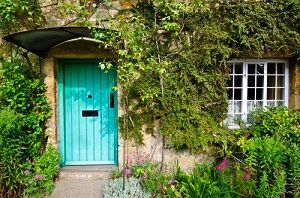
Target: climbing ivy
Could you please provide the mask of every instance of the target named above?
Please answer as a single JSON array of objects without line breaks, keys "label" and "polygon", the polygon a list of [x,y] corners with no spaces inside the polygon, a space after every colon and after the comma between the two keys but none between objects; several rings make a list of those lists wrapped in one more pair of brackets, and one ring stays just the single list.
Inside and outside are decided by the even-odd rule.
[{"label": "climbing ivy", "polygon": [[122,94],[121,103],[125,112],[121,121],[123,128],[122,132],[124,137],[143,145],[143,131],[154,135],[159,134],[164,136],[168,146],[178,148],[187,148],[195,152],[199,152],[208,145],[217,144],[225,140],[226,131],[221,125],[226,116],[227,108],[226,82],[229,71],[226,62],[234,58],[259,58],[276,54],[292,57],[299,60],[300,54],[299,50],[300,42],[299,26],[300,22],[300,2],[296,0],[263,0],[259,1],[245,0],[228,1],[220,0],[196,0],[186,3],[163,0],[141,0],[131,9],[120,11],[111,22],[111,28],[119,32],[103,32],[95,30],[94,34],[95,38],[105,41],[104,47],[112,49],[117,53],[118,73],[118,78]]},{"label": "climbing ivy", "polygon": [[35,29],[43,24],[44,24],[44,18],[38,1],[36,0],[1,0],[0,3],[0,30],[5,34],[18,30],[27,29]]}]

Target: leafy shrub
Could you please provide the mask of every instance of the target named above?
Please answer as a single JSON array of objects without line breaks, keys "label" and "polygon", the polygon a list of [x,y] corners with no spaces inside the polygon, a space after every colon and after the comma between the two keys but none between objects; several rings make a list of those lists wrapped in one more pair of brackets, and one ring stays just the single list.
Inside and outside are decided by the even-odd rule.
[{"label": "leafy shrub", "polygon": [[287,160],[286,149],[284,143],[272,137],[265,138],[259,137],[261,138],[254,138],[249,140],[246,147],[248,156],[246,162],[255,170],[256,188],[256,195],[259,197],[278,197],[282,196],[285,192],[286,169],[285,164]]},{"label": "leafy shrub", "polygon": [[26,161],[27,156],[26,154],[26,150],[28,143],[22,128],[25,124],[23,120],[23,116],[8,109],[4,109],[0,111],[0,166],[0,193],[5,197],[13,197],[21,194],[22,190],[20,183],[23,173],[23,166]]},{"label": "leafy shrub", "polygon": [[49,145],[41,156],[35,159],[33,164],[28,163],[26,168],[27,169],[23,172],[25,176],[24,181],[26,188],[24,192],[25,195],[40,197],[42,197],[52,192],[54,186],[53,179],[55,177],[59,170],[59,155],[57,150],[53,145]]},{"label": "leafy shrub", "polygon": [[299,112],[290,111],[287,107],[277,107],[275,108],[260,109],[254,112],[252,116],[252,125],[247,129],[242,129],[240,134],[244,134],[244,136],[239,137],[238,145],[240,146],[247,156],[245,160],[246,164],[253,169],[252,176],[255,183],[255,195],[258,197],[278,197],[288,195],[294,197],[299,197],[300,184],[299,186],[300,172],[300,144],[299,138],[300,134],[300,116]]},{"label": "leafy shrub", "polygon": [[[32,164],[31,169],[38,174],[43,174],[44,181],[49,181],[44,183],[40,181],[36,188],[49,193],[50,187],[50,176],[53,180],[54,170],[53,164],[57,162],[57,157],[54,157],[54,153],[53,149],[47,150],[43,153],[44,147],[47,139],[44,134],[45,124],[50,115],[50,109],[45,94],[46,88],[41,77],[37,74],[33,73],[26,65],[22,64],[21,60],[15,58],[10,61],[4,61],[1,68],[0,85],[0,161],[0,197],[20,197],[24,194],[28,187],[32,191],[32,186],[25,182],[28,175],[24,175],[24,171]],[[47,160],[45,159],[48,155],[52,157]],[[44,159],[44,162],[40,161]],[[34,165],[31,163],[37,163]],[[43,162],[45,166],[42,166]]]},{"label": "leafy shrub", "polygon": [[125,182],[125,190],[123,190],[123,178],[116,179],[108,182],[104,185],[103,190],[103,197],[106,198],[130,198],[134,197],[139,198],[144,198],[151,197],[151,194],[147,193],[141,186],[138,179],[130,177],[131,178],[126,179]]},{"label": "leafy shrub", "polygon": [[186,197],[200,197],[198,198],[205,197],[235,197],[239,194],[234,187],[234,179],[231,175],[228,165],[228,160],[223,160],[220,164],[214,167],[213,165],[208,163],[195,165],[196,166],[192,173],[186,175],[186,178],[182,182],[184,187],[186,191]]},{"label": "leafy shrub", "polygon": [[251,134],[255,137],[275,137],[285,141],[290,144],[291,143],[295,143],[300,145],[300,112],[294,112],[286,107],[282,106],[280,107],[272,107],[265,109],[259,109],[253,112],[251,116],[252,118],[252,124],[249,130]]}]

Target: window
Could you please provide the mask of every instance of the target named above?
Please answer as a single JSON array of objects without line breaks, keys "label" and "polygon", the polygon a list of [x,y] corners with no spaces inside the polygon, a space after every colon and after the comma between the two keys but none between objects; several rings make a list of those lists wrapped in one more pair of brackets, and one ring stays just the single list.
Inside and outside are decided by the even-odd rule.
[{"label": "window", "polygon": [[242,120],[248,123],[248,114],[256,107],[288,105],[288,62],[283,60],[248,60],[244,61],[240,60],[236,60],[229,63],[231,68],[230,77],[227,87],[228,89],[228,95],[229,103],[227,119],[225,121],[226,125],[232,128],[238,127],[237,121]]}]

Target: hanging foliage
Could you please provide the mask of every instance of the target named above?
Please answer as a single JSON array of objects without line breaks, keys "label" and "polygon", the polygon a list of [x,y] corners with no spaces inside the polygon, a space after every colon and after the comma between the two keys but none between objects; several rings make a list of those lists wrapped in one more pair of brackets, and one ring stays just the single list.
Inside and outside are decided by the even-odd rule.
[{"label": "hanging foliage", "polygon": [[40,8],[39,2],[36,0],[1,0],[0,3],[0,29],[4,35],[5,34],[15,31],[25,29],[35,29],[41,26],[45,22],[44,19],[43,14]]},{"label": "hanging foliage", "polygon": [[120,11],[111,23],[111,28],[119,31],[107,33],[96,31],[94,33],[95,38],[106,41],[105,47],[112,48],[118,53],[118,73],[119,83],[122,88],[123,105],[127,103],[128,138],[134,140],[138,143],[143,144],[143,131],[153,134],[157,131],[166,137],[168,146],[178,148],[187,148],[196,152],[207,145],[222,142],[226,130],[220,126],[226,116],[227,104],[226,82],[229,70],[225,62],[231,59],[244,57],[259,58],[269,53],[300,58],[300,38],[299,32],[300,16],[300,2],[289,0],[283,1],[276,0],[270,1],[247,1],[243,0],[233,1],[210,0],[212,1],[194,0],[190,4],[164,0],[143,0],[131,9]]}]

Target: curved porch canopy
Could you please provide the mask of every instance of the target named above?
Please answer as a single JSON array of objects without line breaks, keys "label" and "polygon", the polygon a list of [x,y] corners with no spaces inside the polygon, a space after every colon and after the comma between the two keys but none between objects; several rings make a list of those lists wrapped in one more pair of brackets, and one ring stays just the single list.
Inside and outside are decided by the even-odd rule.
[{"label": "curved porch canopy", "polygon": [[51,28],[34,30],[22,32],[17,33],[5,36],[3,39],[7,41],[25,49],[37,55],[42,57],[46,55],[49,50],[58,45],[64,42],[75,39],[80,38],[91,38],[92,29],[85,27],[58,27],[54,28]]}]

